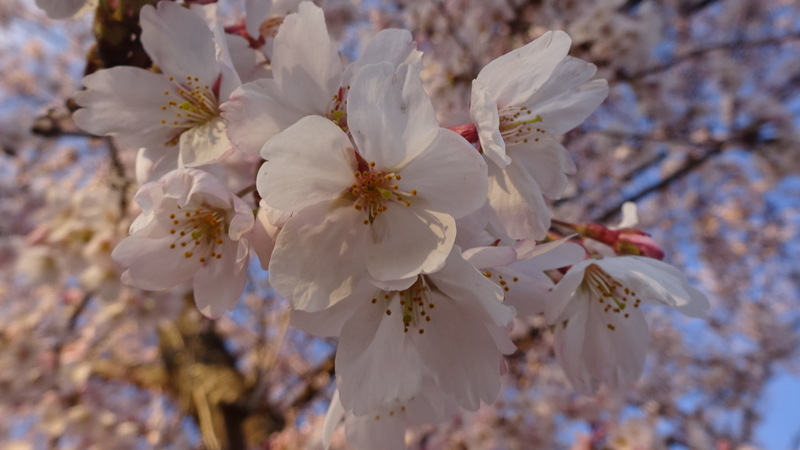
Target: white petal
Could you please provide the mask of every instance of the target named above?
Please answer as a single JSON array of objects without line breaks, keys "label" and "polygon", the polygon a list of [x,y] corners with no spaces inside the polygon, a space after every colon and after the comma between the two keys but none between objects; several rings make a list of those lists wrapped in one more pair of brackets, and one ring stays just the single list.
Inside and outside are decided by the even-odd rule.
[{"label": "white petal", "polygon": [[571,44],[571,40],[567,34],[562,31],[550,31],[521,48],[508,53],[494,60],[485,66],[478,75],[477,80],[486,85],[499,105],[504,106],[519,105],[544,84],[567,54]]},{"label": "white petal", "polygon": [[180,149],[179,145],[165,148],[142,148],[138,151],[135,164],[136,180],[139,185],[158,180],[167,173],[178,168],[178,158]]},{"label": "white petal", "polygon": [[586,253],[584,249],[578,244],[568,241],[569,237],[559,240],[533,246],[536,241],[522,241],[517,245],[516,250],[520,260],[524,259],[528,260],[531,268],[535,267],[540,271],[555,269],[564,267],[579,263],[585,259]]},{"label": "white petal", "polygon": [[504,246],[490,246],[486,247],[478,247],[466,250],[461,254],[465,259],[477,269],[484,269],[505,266],[517,260],[517,253],[512,247]]},{"label": "white petal", "polygon": [[292,103],[291,99],[283,94],[272,79],[261,79],[243,85],[232,93],[229,100],[220,106],[222,116],[228,123],[228,136],[235,147],[239,150],[254,156],[260,156],[260,152],[267,140],[294,124],[305,116],[320,112],[314,111],[305,111],[300,109]]},{"label": "white petal", "polygon": [[375,161],[378,168],[392,169],[403,165],[407,161],[428,148],[438,136],[440,129],[430,100],[422,87],[418,70],[407,64],[402,64],[396,68],[393,64],[386,62],[363,67],[352,84],[348,100],[348,125],[359,152],[368,161]]},{"label": "white petal", "polygon": [[622,217],[620,223],[610,229],[616,230],[635,227],[639,222],[636,204],[633,202],[625,202],[622,206]]},{"label": "white petal", "polygon": [[376,218],[371,226],[362,226],[368,230],[369,236],[366,251],[367,268],[371,276],[379,280],[394,280],[406,278],[422,273],[430,273],[440,270],[453,246],[456,232],[454,219],[446,214],[393,204]]},{"label": "white petal", "polygon": [[179,143],[180,147],[179,164],[182,167],[195,167],[209,164],[220,161],[229,155],[233,149],[231,144],[227,137],[226,130],[226,123],[221,117],[217,117],[206,123],[189,129],[181,135]]},{"label": "white petal", "polygon": [[87,89],[76,94],[76,102],[83,107],[73,114],[76,125],[92,134],[116,136],[129,146],[163,148],[165,144],[179,134],[181,129],[164,126],[161,121],[173,118],[161,109],[170,100],[163,92],[172,92],[176,89],[174,84],[168,81],[164,76],[133,67],[115,67],[110,69],[101,70],[84,78],[83,83]]},{"label": "white petal", "polygon": [[272,224],[268,219],[266,210],[259,207],[252,236],[252,245],[261,265],[262,269],[267,270],[280,228]]},{"label": "white petal", "polygon": [[432,320],[424,324],[424,334],[409,333],[409,337],[427,367],[429,367],[437,383],[444,392],[451,394],[463,408],[474,411],[480,407],[481,401],[490,405],[495,401],[500,388],[500,376],[497,362],[501,355],[482,319],[466,311],[451,299],[432,292],[428,299],[435,304],[435,309],[429,309],[428,313]]},{"label": "white petal", "polygon": [[499,114],[497,104],[486,86],[481,82],[474,80],[472,86],[472,90],[470,108],[470,117],[477,128],[481,147],[484,153],[490,160],[502,168],[511,163],[511,158],[507,156],[505,142],[499,128]]},{"label": "white petal", "polygon": [[379,289],[367,281],[362,281],[350,296],[323,310],[311,312],[293,309],[290,313],[290,324],[295,327],[309,334],[319,337],[337,337],[341,334],[343,326],[354,314],[360,308],[366,305],[365,299],[371,299],[377,295]]},{"label": "white petal", "polygon": [[569,182],[567,174],[575,174],[576,168],[566,148],[555,139],[547,135],[543,135],[537,142],[531,139],[526,143],[521,143],[509,147],[508,151],[514,163],[523,165],[541,189],[543,194],[551,199],[559,199]]},{"label": "white petal", "polygon": [[372,303],[370,297],[361,299],[362,305],[344,325],[339,341],[336,357],[337,383],[343,406],[357,415],[367,414],[384,404],[395,399],[405,401],[417,393],[420,387],[422,370],[417,353],[406,337],[399,302],[396,298],[387,306],[382,298],[376,303]]},{"label": "white petal", "polygon": [[262,156],[267,160],[259,171],[257,182],[258,191],[268,206],[285,211],[295,211],[324,200],[332,200],[341,196],[355,181],[354,172],[358,168],[351,142],[345,133],[330,121],[318,116],[310,116],[303,119],[269,141],[262,150]]},{"label": "white petal", "polygon": [[249,260],[248,249],[249,243],[245,240],[234,241],[228,238],[223,238],[223,248],[219,251],[222,255],[221,259],[209,258],[195,276],[193,283],[195,302],[201,313],[211,318],[218,318],[226,311],[231,310],[235,307],[243,291],[247,277],[247,264]]},{"label": "white petal", "polygon": [[200,268],[201,264],[197,258],[184,258],[184,251],[180,248],[170,248],[170,244],[176,241],[175,237],[167,235],[163,237],[155,238],[137,235],[133,235],[126,238],[118,244],[112,253],[112,258],[122,266],[128,268],[126,277],[130,284],[143,289],[154,290],[166,289],[179,284],[191,278]]},{"label": "white petal", "polygon": [[459,135],[447,129],[439,129],[439,133],[426,149],[420,152],[401,169],[402,179],[399,183],[400,189],[408,192],[413,189],[418,192],[416,198],[410,198],[411,202],[424,201],[425,208],[449,214],[455,218],[460,218],[477,210],[485,204],[488,190],[487,169],[486,164],[480,154]]},{"label": "white petal", "polygon": [[289,298],[293,307],[307,311],[317,311],[328,307],[351,294],[358,282],[366,273],[364,257],[363,213],[349,207],[332,208],[330,202],[321,202],[298,211],[287,221],[278,237],[269,267],[271,285],[282,295]]},{"label": "white petal", "polygon": [[504,169],[500,169],[493,164],[489,164],[489,185],[488,198],[489,204],[496,216],[490,222],[502,233],[514,239],[527,239],[542,240],[546,234],[550,224],[550,213],[545,203],[539,186],[522,166],[512,163]]},{"label": "white petal", "polygon": [[507,283],[503,303],[514,308],[518,317],[524,317],[539,314],[545,311],[548,297],[547,292],[553,285],[549,278],[541,272],[530,273],[524,265],[530,260],[523,260],[506,267],[494,269],[492,273],[502,276]]},{"label": "white petal", "polygon": [[576,310],[580,303],[580,299],[575,294],[583,280],[586,267],[594,261],[583,261],[572,266],[558,283],[548,296],[545,313],[547,323],[552,325],[560,322],[570,317]]},{"label": "white petal", "polygon": [[345,70],[342,79],[342,85],[347,86],[351,85],[356,75],[364,66],[381,62],[390,62],[397,66],[404,62],[412,52],[416,50],[416,46],[409,31],[401,29],[384,29],[376,34],[364,50],[359,58],[348,66]]},{"label": "white petal", "polygon": [[141,8],[140,21],[142,29],[141,41],[147,53],[164,74],[174,77],[177,82],[184,82],[187,77],[198,78],[197,84],[213,86],[216,82],[220,72],[216,57],[216,50],[212,32],[207,24],[196,14],[176,3],[170,2],[159,2],[156,9],[148,4]]},{"label": "white petal", "polygon": [[342,64],[336,47],[329,37],[322,10],[309,1],[300,4],[298,13],[287,16],[275,37],[272,69],[275,82],[287,99],[291,99],[297,109],[310,114],[326,114],[332,96],[336,94],[341,84]]}]

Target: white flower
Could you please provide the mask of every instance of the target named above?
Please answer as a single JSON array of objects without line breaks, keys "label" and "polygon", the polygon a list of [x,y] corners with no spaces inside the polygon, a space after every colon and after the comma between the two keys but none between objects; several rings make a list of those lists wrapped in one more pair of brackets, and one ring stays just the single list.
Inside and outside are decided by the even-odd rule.
[{"label": "white flower", "polygon": [[377,34],[359,59],[344,70],[335,44],[329,37],[322,10],[309,2],[302,2],[298,13],[287,16],[275,39],[272,63],[273,79],[262,79],[244,85],[232,94],[230,101],[222,106],[223,114],[229,125],[229,136],[237,149],[257,156],[268,139],[309,115],[324,116],[347,129],[346,104],[350,86],[360,68],[368,64],[386,61],[399,65],[416,52],[410,33],[405,30],[384,30]]},{"label": "white flower", "polygon": [[636,381],[643,371],[649,335],[646,322],[640,307],[643,302],[673,307],[689,317],[704,317],[709,304],[704,294],[690,286],[685,276],[672,266],[651,258],[629,256],[584,261],[573,266],[552,291],[545,312],[548,323],[556,325],[555,352],[559,362],[573,386],[582,393],[593,394],[604,381],[612,389],[624,388]]},{"label": "white flower", "polygon": [[97,0],[36,0],[36,5],[45,12],[50,19],[66,19],[80,16],[97,7]]},{"label": "white flower", "polygon": [[[193,167],[218,161],[228,155],[232,147],[226,136],[226,125],[219,114],[219,106],[239,84],[239,79],[227,63],[218,60],[218,54],[212,31],[198,15],[172,2],[159,2],[157,9],[147,4],[141,9],[142,43],[147,53],[163,73],[159,74],[135,67],[116,67],[99,71],[84,78],[83,83],[86,89],[76,95],[76,100],[83,108],[75,112],[73,116],[77,125],[94,134],[115,136],[128,145],[168,151],[169,147],[179,146],[178,162],[180,166]],[[220,57],[226,56],[224,52],[220,52]]]},{"label": "white flower", "polygon": [[338,389],[334,392],[323,426],[322,444],[325,449],[329,449],[331,437],[337,426],[344,418],[345,430],[348,447],[354,450],[371,450],[379,448],[383,450],[406,450],[405,433],[407,424],[420,424],[435,425],[455,415],[458,408],[452,397],[442,392],[429,376],[422,381],[420,392],[407,401],[393,400],[368,413],[358,416],[345,409],[341,403]]},{"label": "white flower", "polygon": [[588,81],[597,70],[593,64],[567,56],[571,41],[565,32],[556,31],[547,33],[523,47],[498,58],[485,66],[473,83],[470,114],[477,127],[480,144],[484,154],[493,164],[489,164],[489,202],[496,215],[492,223],[510,237],[516,239],[542,239],[550,225],[550,216],[543,197],[556,199],[560,197],[568,181],[566,175],[575,173],[575,167],[567,151],[555,137],[579,125],[605,98],[608,92],[607,82],[603,80]]},{"label": "white flower", "polygon": [[267,160],[259,172],[257,187],[265,203],[272,208],[294,213],[279,234],[269,267],[271,285],[290,300],[295,308],[312,311],[324,309],[350,294],[359,281],[367,275],[382,281],[402,279],[440,269],[454,244],[455,219],[476,210],[485,202],[486,166],[479,154],[457,133],[439,127],[431,104],[421,85],[417,69],[406,64],[381,63],[364,67],[354,82],[350,96],[349,122],[355,146],[344,132],[330,121],[319,116],[307,117],[269,141],[263,148],[262,157]]},{"label": "white flower", "polygon": [[144,289],[163,290],[179,284],[191,278],[193,282],[195,300],[201,312],[210,317],[217,317],[234,307],[242,292],[246,280],[249,249],[247,236],[253,225],[253,213],[243,201],[231,193],[213,176],[197,169],[179,169],[169,173],[158,182],[149,183],[141,187],[134,198],[143,211],[131,226],[131,234],[114,249],[112,257],[126,269],[122,282]]},{"label": "white flower", "polygon": [[500,366],[503,354],[511,354],[516,348],[507,335],[514,317],[514,309],[502,304],[502,290],[491,282],[461,257],[459,248],[455,246],[444,267],[436,273],[416,277],[401,290],[385,290],[365,282],[350,296],[327,310],[315,312],[292,311],[292,324],[311,334],[322,336],[339,336],[336,363],[337,382],[344,407],[357,415],[363,415],[397,399],[403,403],[419,393],[425,376],[430,376],[441,390],[454,398],[459,405],[470,410],[477,410],[482,402],[489,404],[495,400],[500,388]]},{"label": "white flower", "polygon": [[477,247],[464,251],[463,257],[504,290],[504,303],[515,308],[519,318],[544,312],[547,293],[555,284],[543,271],[569,266],[584,260],[585,250],[579,245],[562,239],[557,241],[537,245],[535,241],[521,241],[513,246],[499,246]]}]

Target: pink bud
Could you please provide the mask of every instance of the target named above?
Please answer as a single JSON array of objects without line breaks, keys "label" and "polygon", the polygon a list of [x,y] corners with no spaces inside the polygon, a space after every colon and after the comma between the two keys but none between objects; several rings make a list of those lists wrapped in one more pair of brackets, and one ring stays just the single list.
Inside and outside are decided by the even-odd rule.
[{"label": "pink bud", "polygon": [[647,234],[635,229],[625,229],[620,231],[618,240],[614,243],[613,247],[616,253],[622,255],[622,254],[644,256],[660,260],[664,259],[664,250]]}]

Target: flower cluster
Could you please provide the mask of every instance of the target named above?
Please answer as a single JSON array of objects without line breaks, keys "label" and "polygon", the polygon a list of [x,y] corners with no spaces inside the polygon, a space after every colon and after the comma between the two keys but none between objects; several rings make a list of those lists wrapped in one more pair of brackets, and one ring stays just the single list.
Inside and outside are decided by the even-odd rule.
[{"label": "flower cluster", "polygon": [[[695,318],[703,315],[708,301],[676,270],[646,252],[618,251],[637,247],[638,239],[613,247],[609,255],[591,249],[587,228],[573,227],[581,236],[553,236],[546,199],[559,199],[576,168],[558,136],[576,127],[598,107],[609,91],[605,80],[593,78],[596,66],[568,55],[572,40],[562,31],[552,31],[486,65],[473,82],[469,124],[443,129],[419,76],[424,64],[409,32],[402,30],[381,30],[355,61],[345,66],[327,30],[322,10],[310,2],[292,3],[273,14],[265,4],[249,2],[242,36],[226,34],[202,6],[189,8],[167,1],[141,9],[142,43],[158,71],[116,66],[85,77],[75,122],[90,133],[113,136],[140,150],[141,186],[135,199],[143,212],[111,255],[125,270],[122,281],[143,289],[166,289],[191,280],[199,310],[214,318],[235,307],[246,283],[250,251],[256,252],[273,288],[290,302],[292,325],[314,335],[339,338],[336,365],[337,390],[325,422],[325,442],[344,417],[348,439],[355,448],[403,448],[406,423],[439,423],[461,408],[474,411],[499,397],[505,356],[517,349],[508,335],[517,317],[544,313],[555,332],[556,354],[570,381],[580,392],[593,393],[603,384],[614,390],[633,383],[643,371],[648,329],[640,306],[649,303],[669,306]],[[260,203],[245,195],[257,189]],[[645,236],[628,227],[628,235]]]}]

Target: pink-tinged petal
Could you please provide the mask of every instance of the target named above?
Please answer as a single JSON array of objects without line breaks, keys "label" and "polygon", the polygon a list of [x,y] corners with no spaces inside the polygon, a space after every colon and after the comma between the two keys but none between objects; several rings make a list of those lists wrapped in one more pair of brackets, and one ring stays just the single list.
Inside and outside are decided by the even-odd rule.
[{"label": "pink-tinged petal", "polygon": [[546,82],[558,65],[567,55],[572,41],[567,34],[562,31],[550,31],[521,48],[508,53],[494,60],[485,66],[478,75],[477,80],[489,87],[493,97],[500,106],[518,105],[529,97]]},{"label": "pink-tinged petal", "polygon": [[405,290],[409,288],[418,280],[418,276],[416,275],[411,277],[395,280],[380,280],[370,279],[371,283],[379,288],[384,291],[401,291]]},{"label": "pink-tinged petal", "polygon": [[604,313],[601,307],[586,304],[571,317],[565,327],[557,324],[554,347],[557,358],[574,388],[580,392],[590,395],[594,394],[603,381],[614,391],[627,388],[639,378],[644,368],[649,335],[646,322],[640,309],[632,309],[627,318],[619,314]]},{"label": "pink-tinged petal", "polygon": [[368,161],[375,161],[378,168],[390,170],[404,166],[406,162],[427,149],[439,135],[439,125],[431,102],[422,87],[418,71],[407,63],[396,67],[388,62],[365,66],[360,70],[353,83],[348,98],[348,125],[359,152]]},{"label": "pink-tinged petal", "polygon": [[532,115],[540,115],[544,120],[539,125],[554,135],[562,134],[572,129],[581,123],[604,101],[608,94],[608,86],[606,80],[600,79],[587,82],[596,72],[596,67],[592,64],[577,58],[567,57],[559,64],[545,84],[528,99],[521,104],[529,107]]},{"label": "pink-tinged petal", "polygon": [[479,81],[475,80],[472,85],[472,90],[470,106],[470,117],[477,127],[480,144],[484,153],[489,159],[500,167],[504,167],[511,163],[511,159],[506,153],[506,145],[499,128],[499,114],[497,104],[486,86]]},{"label": "pink-tinged petal", "polygon": [[200,268],[201,264],[197,258],[186,258],[181,248],[170,248],[170,244],[175,243],[176,237],[169,235],[158,238],[148,236],[133,235],[122,240],[112,252],[112,258],[122,266],[128,268],[126,277],[130,284],[142,289],[155,290],[163,290],[179,284],[191,278]]},{"label": "pink-tinged petal", "polygon": [[179,146],[161,148],[142,148],[138,151],[135,164],[136,180],[139,185],[158,180],[167,173],[178,168],[178,159],[180,148]]},{"label": "pink-tinged petal", "polygon": [[456,220],[458,233],[456,239],[456,244],[463,248],[471,248],[491,245],[496,241],[496,237],[490,235],[487,231],[487,227],[489,223],[489,216],[492,214],[487,201],[479,210]]},{"label": "pink-tinged petal", "polygon": [[366,255],[367,268],[371,276],[379,280],[394,280],[407,278],[422,273],[431,273],[441,269],[453,246],[456,231],[454,218],[446,214],[393,204],[376,218],[371,226],[359,224],[361,233],[369,233]]},{"label": "pink-tinged petal", "polygon": [[216,208],[227,210],[231,208],[233,194],[216,178],[207,172],[197,169],[179,169],[165,175],[161,180],[163,184],[165,195],[176,199],[177,205],[182,206],[207,204]]},{"label": "pink-tinged petal", "polygon": [[345,416],[345,411],[340,401],[338,390],[336,390],[333,395],[328,410],[324,419],[323,427],[322,440],[324,450],[328,450],[330,446],[331,438],[336,428]]},{"label": "pink-tinged petal", "polygon": [[546,304],[545,315],[547,323],[553,325],[567,319],[574,314],[576,310],[584,299],[584,296],[576,294],[583,280],[586,268],[593,261],[583,261],[572,266],[549,294]]},{"label": "pink-tinged petal", "polygon": [[[193,83],[211,86],[215,84],[220,72],[216,57],[216,50],[212,32],[207,23],[196,14],[174,2],[159,2],[157,6],[145,5],[140,11],[140,21],[142,29],[141,41],[146,51],[153,61],[166,75],[174,77],[177,82],[185,82],[187,77],[192,77]],[[200,79],[195,83],[194,78]]]},{"label": "pink-tinged petal", "polygon": [[480,154],[459,135],[449,130],[439,128],[438,134],[428,147],[418,154],[400,169],[402,176],[402,181],[398,183],[401,190],[409,192],[413,189],[417,191],[417,198],[410,198],[411,202],[423,201],[426,209],[442,212],[457,218],[465,216],[479,209],[485,204],[488,187],[486,164]]},{"label": "pink-tinged petal", "polygon": [[337,337],[341,334],[343,326],[354,314],[357,310],[365,305],[364,299],[373,298],[379,290],[367,282],[362,282],[350,296],[323,310],[312,312],[292,309],[290,313],[290,325],[314,336],[321,337]]},{"label": "pink-tinged petal", "polygon": [[[224,34],[230,54],[231,61],[236,72],[244,83],[271,76],[271,72],[267,67],[265,58],[261,52],[250,47],[249,42],[241,36],[230,34]],[[230,95],[230,91],[227,95],[221,95],[221,101],[227,101]]]},{"label": "pink-tinged petal", "polygon": [[249,243],[245,240],[232,240],[224,237],[223,247],[219,251],[222,255],[222,259],[210,258],[204,263],[193,279],[193,283],[195,302],[199,310],[206,316],[212,318],[218,318],[225,312],[233,309],[241,296],[247,279],[247,269],[249,258]]},{"label": "pink-tinged petal", "polygon": [[463,251],[462,256],[472,265],[478,269],[485,269],[506,266],[517,260],[517,254],[514,248],[505,246],[489,246],[487,247],[479,247],[473,248]]},{"label": "pink-tinged petal", "polygon": [[328,201],[305,207],[296,213],[287,221],[278,237],[269,267],[271,285],[282,295],[289,298],[293,308],[308,311],[320,311],[349,296],[360,280],[366,273],[364,258],[364,236],[363,213],[349,207],[335,207]]},{"label": "pink-tinged petal", "polygon": [[523,165],[541,189],[544,196],[553,199],[559,199],[569,182],[567,175],[576,173],[576,168],[567,149],[562,144],[552,137],[547,135],[543,135],[536,141],[529,139],[527,143],[521,143],[508,147],[508,152],[515,163]]},{"label": "pink-tinged petal", "polygon": [[280,228],[272,224],[268,219],[266,210],[259,207],[252,236],[252,245],[261,265],[262,269],[267,270]]},{"label": "pink-tinged petal", "polygon": [[230,100],[220,106],[222,116],[228,123],[228,136],[236,148],[251,155],[260,156],[261,149],[270,138],[294,124],[302,118],[316,112],[303,110],[292,103],[291,99],[280,92],[273,79],[261,79],[243,85],[231,94]]},{"label": "pink-tinged petal", "polygon": [[[227,101],[233,91],[242,85],[242,81],[233,61],[229,44],[231,41],[240,43],[238,45],[247,44],[246,40],[243,37],[226,34],[220,21],[216,21],[212,29],[216,48],[216,56],[220,70],[219,83],[218,103],[223,103]],[[216,4],[213,8],[216,9]]]},{"label": "pink-tinged petal", "polygon": [[73,114],[76,125],[93,134],[114,136],[130,146],[163,148],[165,144],[179,134],[181,130],[163,125],[162,121],[172,119],[169,113],[161,110],[168,100],[163,92],[174,92],[175,86],[162,75],[152,73],[142,69],[131,67],[116,67],[109,69],[101,70],[84,78],[83,83],[87,89],[76,94],[76,102],[83,107]]},{"label": "pink-tinged petal", "polygon": [[254,38],[258,38],[260,35],[259,29],[264,20],[269,16],[272,8],[272,0],[245,0],[245,23],[246,29],[249,35]]},{"label": "pink-tinged petal", "polygon": [[559,240],[542,244],[533,245],[536,241],[522,241],[516,247],[516,249],[519,259],[528,261],[528,266],[533,270],[543,271],[560,268],[579,263],[585,259],[586,253],[583,247],[564,238]]},{"label": "pink-tinged petal", "polygon": [[345,422],[345,432],[349,450],[355,450],[406,450],[405,439],[406,424],[405,419],[405,414],[401,413],[399,404],[392,410],[394,414],[389,414],[391,407],[386,407],[358,416],[349,414]]},{"label": "pink-tinged petal", "polygon": [[436,382],[443,391],[453,396],[461,407],[474,411],[480,407],[481,401],[490,405],[495,401],[500,388],[500,376],[497,362],[500,354],[490,333],[481,317],[471,314],[451,299],[432,292],[428,300],[435,304],[435,309],[427,311],[432,320],[424,324],[424,334],[409,333],[408,339],[413,343],[423,362],[430,370]]},{"label": "pink-tinged petal", "polygon": [[600,265],[607,273],[621,282],[636,293],[636,297],[647,303],[658,304],[675,308],[688,316],[702,318],[706,316],[709,303],[705,295],[696,289],[690,286],[684,274],[670,265],[651,258],[634,256],[605,258]]},{"label": "pink-tinged petal", "polygon": [[382,297],[374,304],[369,296],[360,300],[362,305],[345,324],[340,335],[335,364],[337,373],[337,382],[343,406],[357,415],[367,414],[393,399],[408,400],[419,391],[422,369],[418,354],[406,337],[399,301],[391,301],[388,306]]},{"label": "pink-tinged petal", "polygon": [[547,300],[547,290],[554,284],[543,274],[544,279],[531,277],[519,271],[514,267],[507,267],[500,269],[494,269],[498,275],[502,275],[508,284],[504,288],[505,293],[504,304],[514,308],[516,312],[516,317],[525,317],[540,314],[545,311]]},{"label": "pink-tinged petal", "polygon": [[436,425],[451,418],[458,413],[458,404],[454,401],[453,397],[445,393],[437,386],[435,382],[430,376],[425,376],[423,380],[420,393],[405,404],[405,412],[406,420],[412,424],[425,425]]},{"label": "pink-tinged petal", "polygon": [[501,288],[488,279],[461,256],[461,249],[455,248],[447,259],[445,266],[437,272],[428,276],[440,291],[455,301],[458,307],[470,312],[473,316],[481,318],[487,323],[493,324],[499,327],[507,327],[511,325],[515,315],[513,310],[502,304],[503,294]]},{"label": "pink-tinged petal", "polygon": [[184,167],[195,167],[218,162],[231,154],[233,149],[232,145],[227,137],[226,130],[226,123],[221,117],[217,117],[204,124],[191,128],[181,134],[179,142],[180,147],[179,160],[179,166]]},{"label": "pink-tinged petal", "polygon": [[344,86],[350,86],[358,72],[366,65],[384,62],[390,62],[397,66],[405,62],[409,55],[416,50],[416,45],[409,31],[401,29],[383,29],[375,35],[357,60],[352,63],[345,69],[341,84]]},{"label": "pink-tinged petal", "polygon": [[489,178],[488,201],[496,217],[490,219],[491,223],[502,233],[513,239],[527,239],[542,240],[546,234],[550,224],[550,213],[544,201],[540,188],[536,182],[524,168],[517,164],[511,164],[504,169],[499,168],[493,164],[489,164]]},{"label": "pink-tinged petal", "polygon": [[259,171],[257,182],[258,191],[268,206],[285,211],[295,211],[324,200],[333,200],[339,197],[356,181],[354,174],[357,168],[357,164],[351,142],[345,133],[330,121],[319,116],[308,116],[273,138],[263,147],[262,156],[267,160]]},{"label": "pink-tinged petal", "polygon": [[40,9],[44,10],[50,19],[67,19],[77,15],[88,4],[92,4],[97,3],[84,0],[36,0],[36,4]]},{"label": "pink-tinged petal", "polygon": [[272,67],[274,79],[284,96],[295,104],[295,108],[308,114],[325,114],[331,101],[332,96],[336,94],[341,84],[342,65],[336,46],[329,37],[322,9],[309,2],[303,2],[298,9],[298,13],[287,16],[276,35],[273,48]]}]

